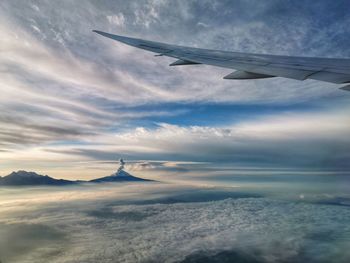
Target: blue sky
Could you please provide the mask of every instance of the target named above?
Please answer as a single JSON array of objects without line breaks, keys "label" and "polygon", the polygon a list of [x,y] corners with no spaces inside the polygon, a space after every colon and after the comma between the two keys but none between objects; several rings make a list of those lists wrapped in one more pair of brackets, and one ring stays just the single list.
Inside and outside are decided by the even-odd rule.
[{"label": "blue sky", "polygon": [[0,2],[1,51],[0,118],[0,167],[3,175],[13,170],[30,169],[60,177],[97,177],[115,168],[112,160],[124,157],[133,163],[129,168],[138,169],[149,167],[162,170],[166,167],[180,167],[185,162],[217,162],[234,167],[268,167],[343,170],[349,170],[350,95],[336,85],[309,80],[304,82],[279,78],[263,80],[233,81],[222,79],[230,70],[206,66],[168,67],[173,59],[160,57],[103,38],[90,31],[96,29],[118,34],[181,45],[236,51],[288,55],[328,57],[350,57],[348,45],[350,36],[348,5],[347,1],[181,1],[152,0],[136,1],[59,1],[5,1]]}]

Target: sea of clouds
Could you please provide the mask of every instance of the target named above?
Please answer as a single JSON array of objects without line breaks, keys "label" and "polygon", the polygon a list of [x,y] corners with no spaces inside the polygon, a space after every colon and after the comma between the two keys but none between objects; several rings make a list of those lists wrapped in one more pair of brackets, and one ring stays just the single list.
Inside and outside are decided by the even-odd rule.
[{"label": "sea of clouds", "polygon": [[1,190],[0,215],[0,259],[2,263],[11,262],[349,262],[350,230],[350,214],[349,199],[343,199],[338,202],[321,202],[315,199],[309,202],[302,198],[296,199],[284,199],[275,195],[261,194],[256,191],[228,187],[224,188],[205,186],[187,186],[176,184],[152,183],[147,185],[137,184],[86,186],[62,188],[27,188],[17,189],[5,188]]}]

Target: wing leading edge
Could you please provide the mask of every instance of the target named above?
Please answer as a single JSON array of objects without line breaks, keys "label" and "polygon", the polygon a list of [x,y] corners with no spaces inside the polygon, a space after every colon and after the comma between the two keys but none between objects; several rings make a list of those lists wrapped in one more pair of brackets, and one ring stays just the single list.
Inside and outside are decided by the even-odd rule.
[{"label": "wing leading edge", "polygon": [[[132,46],[156,53],[160,56],[166,56],[178,59],[169,66],[204,64],[233,69],[237,70],[223,78],[228,79],[257,79],[264,78],[281,77],[299,80],[313,79],[338,84],[350,83],[350,59],[317,58],[307,57],[298,57],[244,53],[214,50],[186,47],[127,37],[107,33],[100,31],[94,30],[92,31],[103,36],[123,43]],[[350,91],[346,87],[344,90]]]}]

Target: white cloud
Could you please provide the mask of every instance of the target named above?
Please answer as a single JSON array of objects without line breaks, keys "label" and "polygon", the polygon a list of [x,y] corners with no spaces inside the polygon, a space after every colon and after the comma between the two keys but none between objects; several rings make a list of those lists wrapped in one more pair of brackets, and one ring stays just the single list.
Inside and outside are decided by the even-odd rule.
[{"label": "white cloud", "polygon": [[126,20],[123,14],[124,13],[119,13],[119,14],[107,16],[107,19],[109,22],[111,24],[118,27],[123,27],[125,26],[125,22]]},{"label": "white cloud", "polygon": [[[6,256],[15,260],[46,262],[94,262],[98,261],[143,262],[148,261],[179,262],[189,255],[213,256],[221,251],[233,251],[235,256],[265,262],[302,261],[321,258],[327,261],[347,262],[350,256],[344,249],[349,245],[347,222],[350,211],[340,206],[315,204],[266,198],[229,198],[219,201],[208,201],[198,202],[203,194],[206,199],[230,192],[223,192],[216,188],[203,189],[165,185],[147,186],[135,185],[119,186],[121,185],[78,188],[63,190],[56,189],[35,191],[35,189],[19,192],[14,199],[2,193],[0,222],[2,234],[11,235],[14,241],[7,245]],[[32,235],[31,246],[26,246],[26,253],[19,252],[13,244],[21,244],[28,240],[28,235]],[[4,244],[4,235],[0,235],[0,247]],[[179,200],[174,203],[168,201]]]},{"label": "white cloud", "polygon": [[[283,130],[288,124],[276,116],[267,127],[262,123],[222,127],[188,127],[164,125],[154,130],[142,127],[134,132],[129,129],[134,126],[131,120],[154,116],[180,115],[182,111],[129,109],[123,107],[169,103],[249,103],[279,104],[313,100],[324,97],[341,97],[343,93],[328,84],[312,81],[301,82],[281,79],[254,81],[227,81],[220,78],[228,73],[225,69],[204,66],[182,67],[166,67],[172,61],[168,58],[155,58],[149,53],[128,47],[93,34],[90,30],[95,28],[114,32],[113,26],[119,25],[115,32],[133,36],[186,45],[196,45],[201,47],[262,52],[278,50],[290,54],[299,50],[312,29],[306,17],[287,25],[289,30],[278,24],[272,25],[257,17],[269,11],[270,5],[251,2],[248,6],[259,6],[251,11],[254,18],[249,21],[243,16],[234,21],[222,21],[210,16],[199,14],[199,10],[210,11],[226,16],[228,11],[220,2],[207,1],[196,4],[188,1],[151,1],[137,3],[121,2],[117,4],[99,4],[98,9],[92,0],[83,5],[65,0],[63,4],[48,4],[43,1],[37,8],[29,3],[20,3],[24,7],[18,10],[16,1],[5,1],[1,3],[1,19],[0,68],[1,72],[0,123],[2,129],[0,133],[1,157],[12,163],[16,154],[32,161],[32,152],[42,152],[38,158],[44,160],[45,150],[56,148],[46,144],[73,141],[72,145],[61,146],[63,151],[84,154],[87,150],[111,154],[116,151],[132,154],[153,154],[153,160],[156,154],[170,153],[172,149],[195,156],[210,148],[222,154],[221,146],[228,154],[238,153],[247,142],[237,143],[241,132],[244,141],[253,137],[260,142],[281,136],[285,138],[306,133],[318,124],[304,125],[302,118],[298,121],[288,118],[293,124],[288,127],[288,132]],[[318,35],[317,42],[325,42],[327,35],[338,27],[343,33],[346,28],[337,23]],[[332,120],[335,131],[322,125],[321,129],[328,129],[330,141],[333,133],[338,135],[341,123],[348,123],[342,118]],[[196,25],[201,23],[211,25],[212,30],[196,30]],[[130,132],[120,132],[114,137],[115,127],[125,130],[126,125]],[[76,151],[77,143],[92,144],[96,142],[100,145],[84,145]],[[157,142],[152,141],[152,133],[158,138]],[[336,144],[342,139],[336,138]],[[306,25],[300,28],[299,23]],[[330,45],[325,45],[323,51]],[[282,128],[279,122],[284,123]]]},{"label": "white cloud", "polygon": [[[10,161],[19,158],[24,161],[33,162],[37,161],[64,162],[68,170],[74,167],[81,167],[79,161],[110,160],[122,156],[128,159],[174,160],[178,161],[185,160],[190,161],[229,162],[238,166],[259,167],[263,166],[274,167],[305,167],[317,169],[349,169],[349,155],[348,151],[350,144],[348,133],[350,126],[348,119],[348,109],[339,109],[320,112],[311,112],[289,113],[272,115],[249,121],[244,121],[222,127],[198,126],[183,126],[161,123],[155,128],[140,127],[129,131],[116,133],[102,132],[95,135],[80,137],[83,144],[75,145],[47,145],[15,151],[0,153],[1,157]],[[169,163],[163,162],[160,166],[156,163],[147,163],[143,166],[137,165],[133,167],[136,171],[153,169],[157,170],[179,170],[182,166],[169,169]],[[99,174],[106,169],[100,171],[94,170]]]},{"label": "white cloud", "polygon": [[35,11],[39,12],[40,10],[40,9],[37,5],[33,4],[31,6]]},{"label": "white cloud", "polygon": [[[218,147],[232,146],[232,154],[237,150],[235,146],[242,147],[254,147],[254,143],[258,143],[257,147],[269,147],[269,142],[281,143],[280,146],[297,141],[307,141],[319,143],[321,147],[324,140],[332,140],[338,144],[350,143],[347,134],[350,128],[350,124],[348,121],[348,110],[342,109],[340,110],[333,110],[329,112],[313,113],[288,114],[264,117],[250,121],[242,122],[230,126],[222,127],[192,126],[187,127],[162,123],[158,124],[158,128],[154,129],[148,129],[141,127],[137,128],[133,131],[124,133],[116,134],[116,145],[141,146],[146,146],[152,148],[156,151],[172,151],[195,154],[199,146],[203,146],[208,148],[208,155],[211,146]],[[259,145],[259,143],[267,142],[265,146]],[[200,151],[196,154],[203,154]]]}]

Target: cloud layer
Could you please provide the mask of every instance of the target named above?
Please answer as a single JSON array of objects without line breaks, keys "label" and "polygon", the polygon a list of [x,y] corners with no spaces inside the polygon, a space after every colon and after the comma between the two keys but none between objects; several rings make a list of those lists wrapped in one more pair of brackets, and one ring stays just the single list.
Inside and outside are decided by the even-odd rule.
[{"label": "cloud layer", "polygon": [[[0,87],[0,157],[6,161],[0,164],[5,173],[13,169],[49,166],[53,173],[61,161],[61,167],[75,166],[66,162],[108,160],[124,155],[131,158],[161,160],[164,153],[167,158],[184,161],[209,160],[210,148],[217,159],[247,161],[242,155],[251,156],[252,162],[263,162],[262,156],[268,156],[267,164],[277,155],[288,159],[294,152],[293,145],[303,145],[306,138],[312,138],[302,157],[300,151],[295,154],[305,160],[314,158],[317,166],[323,157],[328,165],[341,166],[349,157],[342,151],[347,145],[340,136],[348,131],[347,122],[348,106],[346,93],[337,89],[333,85],[312,81],[301,82],[283,79],[252,81],[225,81],[220,78],[227,74],[227,70],[204,66],[192,67],[166,67],[172,59],[156,58],[151,54],[104,39],[92,33],[94,29],[183,45],[230,50],[280,54],[343,57],[348,56],[349,17],[342,7],[346,2],[331,6],[325,1],[320,1],[316,4],[272,1],[176,1],[145,0],[136,2],[114,1],[86,1],[83,5],[69,1],[54,3],[47,1],[1,1]],[[246,115],[249,128],[244,128],[245,122],[237,124],[240,120],[234,120],[234,109],[222,116],[217,112],[217,119],[227,119],[225,126],[210,123],[204,118],[208,112],[215,112],[222,105],[232,105],[243,104],[250,106],[250,112]],[[292,110],[301,115],[290,118],[277,110],[265,120],[255,108],[256,104],[271,105],[295,105]],[[314,125],[305,126],[306,121],[310,123],[310,110],[300,111],[298,109],[310,104],[317,105]],[[182,121],[192,115],[199,116],[205,122],[199,125]],[[323,121],[330,121],[335,129],[324,134],[324,130],[330,130]],[[156,134],[160,141],[150,142],[152,132]],[[283,147],[292,147],[287,157],[283,152]],[[288,128],[292,131],[278,130],[276,126]],[[267,121],[273,127],[263,126],[262,121]],[[25,167],[18,167],[20,159]],[[276,142],[276,147],[271,147],[271,141]]]},{"label": "cloud layer", "polygon": [[[202,258],[212,259],[249,260],[255,262],[296,262],[300,261],[319,262],[347,262],[350,256],[346,249],[349,244],[350,230],[347,223],[350,215],[347,207],[336,205],[311,203],[302,201],[290,201],[248,194],[240,195],[229,189],[209,188],[204,189],[159,184],[155,186],[103,186],[86,189],[69,189],[59,190],[53,195],[52,191],[29,189],[17,194],[17,201],[12,200],[2,201],[0,248],[2,260],[14,262],[80,262],[112,261],[125,262],[196,262]],[[63,197],[58,203],[56,199],[39,199],[36,191],[44,195]],[[8,236],[15,242],[4,242]],[[77,196],[83,198],[78,201]]]},{"label": "cloud layer", "polygon": [[[43,162],[66,162],[67,173],[75,173],[71,168],[77,166],[83,169],[91,169],[99,175],[105,175],[109,169],[115,170],[116,162],[97,162],[93,160],[113,160],[116,156],[123,156],[130,160],[153,160],[174,161],[174,167],[168,162],[162,171],[185,171],[195,167],[197,163],[188,162],[185,169],[179,160],[183,160],[195,162],[226,163],[240,167],[293,168],[306,169],[312,168],[320,170],[324,169],[342,171],[348,171],[350,158],[348,150],[350,146],[348,134],[349,129],[348,114],[339,109],[328,112],[303,114],[302,117],[298,114],[290,113],[268,116],[252,121],[243,121],[226,127],[194,126],[183,126],[160,123],[154,128],[139,127],[125,132],[117,132],[112,134],[102,133],[89,137],[85,137],[83,143],[76,145],[55,144],[32,148],[18,152],[5,152],[1,154],[8,159],[15,161],[20,157],[23,163],[35,162],[39,157]],[[138,161],[139,165],[127,164],[127,169],[157,169],[161,163],[157,163]],[[79,178],[84,179],[83,175]]]}]

